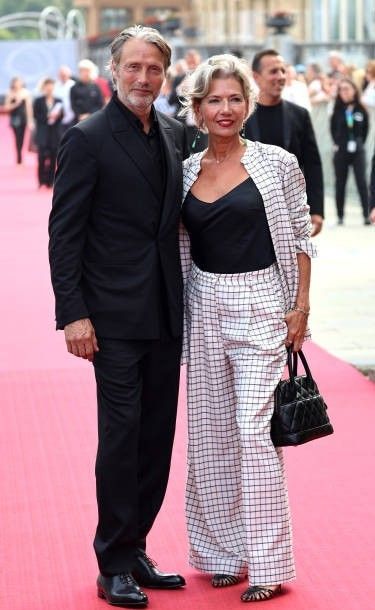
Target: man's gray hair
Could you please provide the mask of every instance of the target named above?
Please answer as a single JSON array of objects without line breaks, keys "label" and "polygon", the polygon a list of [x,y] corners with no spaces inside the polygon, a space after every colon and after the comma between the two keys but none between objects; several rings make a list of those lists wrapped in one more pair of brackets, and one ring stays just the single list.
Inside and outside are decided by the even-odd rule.
[{"label": "man's gray hair", "polygon": [[159,32],[156,29],[139,25],[134,25],[121,31],[111,44],[110,50],[113,63],[117,66],[120,62],[122,49],[123,45],[130,39],[138,39],[148,43],[153,44],[159,49],[163,57],[165,72],[168,69],[171,63],[171,49],[169,45]]},{"label": "man's gray hair", "polygon": [[257,97],[251,80],[250,69],[247,61],[230,54],[213,55],[197,67],[191,75],[186,80],[183,87],[182,109],[179,114],[185,117],[191,110],[195,116],[195,108],[207,95],[210,89],[213,80],[219,78],[228,78],[232,77],[240,83],[244,97],[249,107],[248,116],[255,110],[256,100]]}]

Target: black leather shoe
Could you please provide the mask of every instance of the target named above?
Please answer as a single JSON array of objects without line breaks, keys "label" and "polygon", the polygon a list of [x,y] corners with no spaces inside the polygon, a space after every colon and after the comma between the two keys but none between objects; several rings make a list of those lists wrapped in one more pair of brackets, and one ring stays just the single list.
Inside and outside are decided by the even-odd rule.
[{"label": "black leather shoe", "polygon": [[116,606],[128,608],[142,608],[146,607],[148,603],[148,599],[145,593],[143,593],[131,574],[127,573],[123,573],[115,576],[106,576],[99,574],[97,581],[97,591],[98,597],[104,599],[110,604]]},{"label": "black leather shoe", "polygon": [[177,574],[160,572],[156,567],[156,563],[152,560],[143,552],[139,551],[136,558],[136,563],[132,573],[133,576],[140,585],[148,588],[163,589],[174,589],[182,587],[186,584],[184,578]]}]

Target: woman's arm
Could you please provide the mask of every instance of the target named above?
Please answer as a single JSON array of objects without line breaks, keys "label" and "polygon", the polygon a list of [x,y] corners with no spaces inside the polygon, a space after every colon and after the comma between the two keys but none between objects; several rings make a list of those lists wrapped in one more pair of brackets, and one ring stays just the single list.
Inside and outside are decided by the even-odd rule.
[{"label": "woman's arm", "polygon": [[369,122],[368,113],[364,106],[360,109],[362,110],[364,120],[363,121],[363,143],[365,143],[368,135],[369,127]]},{"label": "woman's arm", "polygon": [[338,146],[339,142],[339,124],[338,126],[339,121],[338,114],[336,110],[335,110],[331,116],[330,121],[330,131],[332,139],[335,145]]},{"label": "woman's arm", "polygon": [[27,92],[25,96],[25,102],[26,114],[27,124],[30,129],[33,128],[34,124],[33,115],[33,109],[32,104],[31,97],[28,92]]},{"label": "woman's arm", "polygon": [[309,296],[311,265],[311,257],[316,256],[316,249],[310,240],[311,228],[309,209],[306,200],[306,189],[303,175],[294,156],[290,156],[283,174],[283,190],[288,210],[295,242],[298,270],[298,283],[296,300],[291,309],[286,315],[285,319],[288,329],[286,344],[293,345],[293,350],[298,351],[302,345],[307,326],[307,320],[310,306],[309,301]]},{"label": "woman's arm", "polygon": [[6,112],[10,112],[13,110],[21,104],[22,100],[11,101],[13,96],[12,92],[10,91],[6,94],[4,102],[4,109]]},{"label": "woman's arm", "polygon": [[297,253],[297,259],[299,278],[298,288],[295,307],[285,315],[285,319],[288,329],[286,344],[288,346],[293,345],[293,351],[298,351],[302,346],[307,327],[307,322],[310,309],[309,294],[311,270],[311,260],[309,256],[303,252]]}]

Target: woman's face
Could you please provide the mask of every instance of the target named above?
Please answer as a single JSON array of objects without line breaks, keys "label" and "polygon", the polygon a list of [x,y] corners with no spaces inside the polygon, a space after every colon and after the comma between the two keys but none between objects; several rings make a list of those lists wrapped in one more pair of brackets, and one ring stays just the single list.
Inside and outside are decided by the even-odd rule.
[{"label": "woman's face", "polygon": [[241,84],[232,76],[213,79],[210,89],[208,93],[195,108],[198,124],[200,125],[204,124],[209,134],[224,137],[231,137],[240,132],[248,112],[248,103],[245,99]]},{"label": "woman's face", "polygon": [[54,87],[54,83],[53,83],[47,82],[49,83],[45,83],[42,88],[42,91],[45,96],[51,96],[53,95]]},{"label": "woman's face", "polygon": [[366,69],[366,78],[368,81],[372,81],[375,80],[375,64],[371,63],[373,64],[367,66]]},{"label": "woman's face", "polygon": [[14,90],[18,91],[22,89],[23,85],[21,79],[15,78],[11,83],[11,88]]},{"label": "woman's face", "polygon": [[355,93],[355,89],[350,83],[344,82],[339,85],[338,90],[338,94],[343,102],[346,103],[350,103],[354,101]]}]

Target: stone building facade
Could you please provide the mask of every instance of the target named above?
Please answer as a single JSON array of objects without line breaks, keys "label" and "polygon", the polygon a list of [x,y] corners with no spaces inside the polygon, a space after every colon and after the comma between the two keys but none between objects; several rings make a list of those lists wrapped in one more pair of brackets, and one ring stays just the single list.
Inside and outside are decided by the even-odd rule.
[{"label": "stone building facade", "polygon": [[336,41],[353,42],[372,41],[375,37],[375,0],[281,0],[213,0],[75,0],[74,5],[85,12],[88,32],[90,36],[123,28],[133,23],[162,24],[165,33],[179,37],[189,43],[206,44],[241,44],[258,43],[266,38],[271,30],[266,25],[266,18],[278,12],[288,13],[294,17],[294,22],[288,31],[296,42],[332,42]]}]

